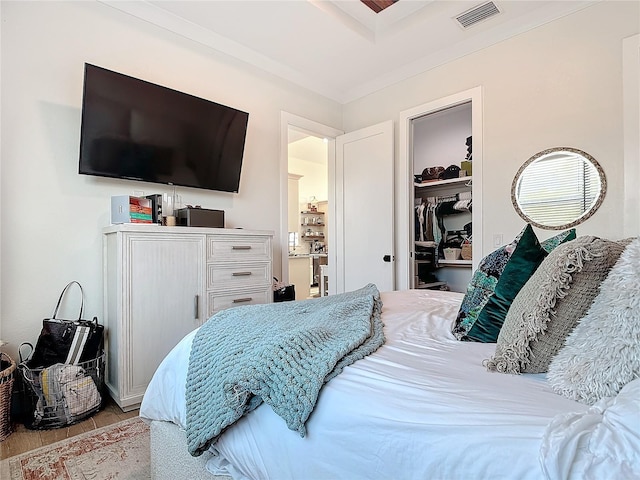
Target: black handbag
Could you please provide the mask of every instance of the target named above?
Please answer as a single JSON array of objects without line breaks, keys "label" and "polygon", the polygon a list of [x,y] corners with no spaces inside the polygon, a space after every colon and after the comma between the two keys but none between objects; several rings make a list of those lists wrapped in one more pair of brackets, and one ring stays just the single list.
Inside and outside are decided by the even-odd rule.
[{"label": "black handbag", "polygon": [[448,179],[459,178],[460,167],[456,165],[451,165],[444,170],[445,171],[440,172],[439,177],[440,180],[444,180]]},{"label": "black handbag", "polygon": [[295,285],[288,285],[286,286],[274,291],[274,297],[273,301],[276,302],[292,301],[295,300]]},{"label": "black handbag", "polygon": [[[84,304],[84,293],[80,284],[76,281],[71,281],[63,290],[59,298],[52,317],[43,319],[43,326],[31,358],[26,363],[30,369],[48,367],[56,363],[76,364],[97,358],[103,351],[103,342],[104,326],[98,323],[97,316],[90,321],[82,319]],[[68,320],[56,318],[60,305],[65,294],[72,285],[77,285],[81,293],[81,302],[78,320]]]},{"label": "black handbag", "polygon": [[278,280],[275,276],[274,278],[273,291],[273,301],[276,302],[292,301],[295,300],[295,285],[286,285]]}]

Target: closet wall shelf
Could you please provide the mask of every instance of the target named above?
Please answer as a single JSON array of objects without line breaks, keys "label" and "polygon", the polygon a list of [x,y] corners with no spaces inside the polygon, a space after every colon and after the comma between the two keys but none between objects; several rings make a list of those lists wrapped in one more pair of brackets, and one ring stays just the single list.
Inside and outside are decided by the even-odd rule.
[{"label": "closet wall shelf", "polygon": [[442,180],[433,181],[420,183],[414,182],[414,186],[417,188],[426,188],[450,184],[455,184],[471,182],[472,180],[472,176],[461,177],[457,178]]},{"label": "closet wall shelf", "polygon": [[457,211],[445,213],[442,214],[442,217],[446,217],[449,216],[462,214],[467,213],[468,215],[469,211],[470,210],[459,210]]},{"label": "closet wall shelf", "polygon": [[414,242],[416,246],[426,247],[430,248],[434,248],[437,247],[437,243],[434,241],[417,241],[417,240]]},{"label": "closet wall shelf", "polygon": [[448,283],[441,281],[436,281],[438,282],[422,283],[418,283],[415,288],[418,289],[430,289],[446,285]]},{"label": "closet wall shelf", "polygon": [[439,259],[438,262],[439,266],[463,267],[470,267],[472,264],[472,260],[451,260]]}]

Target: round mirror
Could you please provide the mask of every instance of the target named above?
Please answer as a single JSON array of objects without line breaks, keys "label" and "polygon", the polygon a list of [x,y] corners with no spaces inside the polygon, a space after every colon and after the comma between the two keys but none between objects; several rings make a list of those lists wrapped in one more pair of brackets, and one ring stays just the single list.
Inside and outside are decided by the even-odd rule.
[{"label": "round mirror", "polygon": [[580,150],[568,147],[556,147],[538,153],[525,162],[518,171],[513,181],[511,191],[512,202],[517,212],[525,221],[543,229],[559,230],[568,228],[581,223],[594,214],[601,204],[606,192],[606,180],[603,170],[596,160],[588,154]]}]

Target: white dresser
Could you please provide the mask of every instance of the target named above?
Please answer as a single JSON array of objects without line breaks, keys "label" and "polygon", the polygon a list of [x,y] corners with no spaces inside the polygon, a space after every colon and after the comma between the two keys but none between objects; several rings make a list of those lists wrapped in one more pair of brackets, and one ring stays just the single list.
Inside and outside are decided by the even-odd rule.
[{"label": "white dresser", "polygon": [[137,408],[141,402],[147,386],[158,365],[170,350],[188,333],[199,326],[217,311],[233,306],[271,302],[273,297],[272,288],[272,244],[273,232],[230,229],[123,224],[104,228],[104,315],[107,357],[106,384],[113,399],[125,411]]}]

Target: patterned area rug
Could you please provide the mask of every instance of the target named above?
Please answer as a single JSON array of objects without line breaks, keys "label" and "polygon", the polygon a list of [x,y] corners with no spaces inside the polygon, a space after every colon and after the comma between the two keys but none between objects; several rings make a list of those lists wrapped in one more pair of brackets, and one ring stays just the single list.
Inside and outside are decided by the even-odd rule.
[{"label": "patterned area rug", "polygon": [[8,480],[84,480],[88,479],[99,480],[116,479],[143,480],[151,478],[150,473],[149,427],[137,417],[135,417],[28,452],[3,460],[0,464],[0,478]]}]

